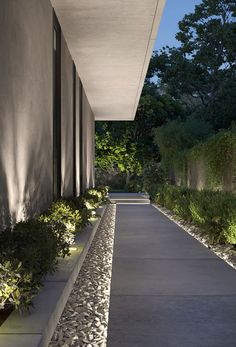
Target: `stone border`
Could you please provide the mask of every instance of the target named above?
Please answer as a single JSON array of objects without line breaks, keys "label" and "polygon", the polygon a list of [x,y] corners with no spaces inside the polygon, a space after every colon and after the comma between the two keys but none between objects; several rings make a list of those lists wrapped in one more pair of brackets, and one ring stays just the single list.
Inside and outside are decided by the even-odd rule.
[{"label": "stone border", "polygon": [[187,222],[182,219],[169,210],[161,206],[154,204],[151,205],[163,214],[169,219],[180,227],[186,232],[200,242],[207,248],[217,255],[218,257],[224,261],[229,265],[235,269],[236,269],[236,250],[234,250],[232,245],[228,245],[214,244],[211,243],[207,235],[203,233],[203,231],[192,223]]},{"label": "stone border", "polygon": [[30,310],[30,314],[24,314],[20,315],[17,311],[12,312],[0,328],[0,347],[47,347],[50,341],[59,320],[74,284],[77,278],[85,258],[92,243],[94,237],[107,207],[98,208],[99,219],[94,222],[85,228],[71,249],[71,255],[59,260],[58,269],[55,273],[47,277],[44,283],[44,287],[33,301],[34,308]]},{"label": "stone border", "polygon": [[105,347],[107,342],[107,334],[109,310],[113,255],[113,249],[115,228],[116,212],[116,204],[110,204],[107,209],[94,237],[93,241],[68,300],[49,346],[50,347]]}]

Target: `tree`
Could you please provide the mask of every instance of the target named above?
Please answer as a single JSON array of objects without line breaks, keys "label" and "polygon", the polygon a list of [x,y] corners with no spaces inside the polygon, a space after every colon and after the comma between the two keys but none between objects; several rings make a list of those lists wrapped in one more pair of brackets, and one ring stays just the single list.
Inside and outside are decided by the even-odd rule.
[{"label": "tree", "polygon": [[96,156],[95,165],[99,168],[108,172],[117,171],[126,173],[126,183],[128,184],[129,179],[131,175],[135,173],[138,176],[141,172],[141,165],[136,154],[137,150],[133,143],[129,143],[128,139],[125,135],[125,133],[120,134],[118,137],[113,135],[107,128],[107,123],[102,123],[104,124],[100,124],[100,129],[97,131],[95,139],[96,141]]},{"label": "tree", "polygon": [[153,53],[134,122],[97,122],[97,166],[109,168],[114,167],[121,171],[135,174],[152,170],[162,157],[173,158],[174,153],[184,151],[205,138],[215,131],[229,128],[236,118],[236,100],[235,96],[236,88],[236,51],[235,47],[236,37],[236,5],[235,0],[203,0],[201,4],[195,7],[194,13],[187,14],[179,24],[179,31],[176,36],[180,43],[180,47],[164,47],[161,51]]},{"label": "tree", "polygon": [[207,139],[213,132],[211,126],[207,123],[201,120],[196,119],[192,118],[187,118],[185,121],[175,120],[168,123],[160,127],[155,130],[155,141],[159,148],[161,153],[162,157],[166,158],[171,159],[179,152],[189,149],[201,142]]},{"label": "tree", "polygon": [[[236,23],[235,19],[236,9],[236,5],[235,1],[225,0],[203,0],[201,4],[195,7],[194,13],[188,14],[179,23],[179,31],[175,36],[180,43],[180,47],[165,47],[160,52],[156,52],[153,57],[150,66],[148,74],[149,79],[155,76],[162,87],[165,91],[184,104],[192,111],[190,112],[211,122],[216,130],[222,127],[229,127],[231,123],[235,118],[235,98],[230,91],[235,89],[236,65],[236,51],[235,47],[236,37]],[[218,104],[222,104],[222,108],[214,107]],[[212,113],[212,108],[214,108],[214,116]],[[225,99],[226,94],[228,96],[226,101]]]},{"label": "tree", "polygon": [[182,118],[184,114],[184,109],[180,104],[167,95],[160,95],[156,85],[147,81],[144,87],[138,108],[136,116],[134,121],[120,122],[96,122],[96,166],[107,170],[116,168],[121,172],[126,172],[132,174],[136,173],[139,174],[146,163],[152,160],[159,161],[160,157],[158,148],[154,141],[154,136],[153,129],[166,123],[170,119]]}]

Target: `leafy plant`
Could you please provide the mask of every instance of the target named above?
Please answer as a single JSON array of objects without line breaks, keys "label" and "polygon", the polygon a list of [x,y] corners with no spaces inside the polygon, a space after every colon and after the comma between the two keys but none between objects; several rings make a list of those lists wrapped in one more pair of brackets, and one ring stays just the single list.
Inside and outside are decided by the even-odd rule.
[{"label": "leafy plant", "polygon": [[232,176],[236,170],[236,133],[234,129],[227,131],[222,131],[211,137],[207,141],[203,143],[199,146],[193,147],[190,151],[187,156],[187,160],[191,160],[195,161],[201,159],[204,161],[206,169],[208,185],[213,189],[216,187],[221,188],[223,185],[224,175],[226,175],[228,171],[231,171]]},{"label": "leafy plant", "polygon": [[22,269],[22,263],[16,262],[7,261],[0,264],[0,310],[2,310],[11,304],[14,308],[18,309],[22,307],[28,308],[31,304],[32,299],[37,293],[39,288],[36,286],[32,287],[31,283],[32,281],[32,274],[27,272]]},{"label": "leafy plant", "polygon": [[57,263],[57,257],[60,253],[57,237],[47,224],[36,220],[28,220],[30,221],[17,223],[13,230],[8,229],[0,234],[0,261],[1,265],[0,274],[0,287],[3,298],[1,302],[2,306],[7,304],[11,304],[16,308],[28,308],[32,303],[32,299],[38,292],[42,285],[42,282],[47,273],[55,271]]},{"label": "leafy plant", "polygon": [[96,190],[102,194],[102,202],[103,202],[107,201],[107,197],[109,189],[109,187],[107,186],[99,186],[95,188],[97,189]]},{"label": "leafy plant", "polygon": [[168,123],[160,127],[155,130],[155,141],[159,148],[162,158],[169,162],[169,164],[173,166],[174,161],[177,155],[177,160],[180,153],[189,149],[201,142],[207,139],[212,132],[210,125],[203,121],[196,119],[192,118],[188,118],[184,121],[175,120]]},{"label": "leafy plant", "polygon": [[80,211],[81,218],[81,222],[79,226],[77,226],[77,231],[80,231],[83,227],[89,223],[91,218],[92,218],[94,210],[94,206],[90,204],[89,203],[84,196],[80,196],[72,198],[71,199],[67,201],[67,202],[72,209]]},{"label": "leafy plant", "polygon": [[218,192],[204,190],[200,191],[192,190],[175,186],[168,185],[158,186],[158,192],[153,200],[157,203],[166,207],[180,217],[186,220],[191,221],[202,228],[208,235],[212,242],[227,242],[232,244],[236,244],[236,197],[233,193],[216,191]]},{"label": "leafy plant", "polygon": [[82,221],[81,215],[79,210],[72,207],[68,201],[61,199],[52,204],[52,205],[47,212],[47,213],[41,216],[40,219],[48,223],[59,223],[63,224],[68,232],[72,234],[72,236],[71,237],[68,233],[68,242],[73,242],[73,236],[76,232]]},{"label": "leafy plant", "polygon": [[58,256],[61,257],[69,256],[70,254],[70,246],[74,241],[74,234],[71,233],[66,227],[63,223],[54,221],[52,222],[46,222],[49,228],[53,231],[56,236],[57,240]]},{"label": "leafy plant", "polygon": [[145,165],[143,169],[142,176],[142,189],[139,189],[145,191],[149,193],[151,198],[154,197],[157,191],[157,186],[163,183],[164,181],[164,173],[160,163],[156,163],[155,161],[151,161]]},{"label": "leafy plant", "polygon": [[49,272],[53,272],[56,267],[57,261],[56,259],[60,252],[58,245],[57,237],[48,224],[37,220],[30,220],[25,222],[20,222],[16,224],[12,231],[8,229],[0,234],[0,260],[17,260],[22,263],[22,268],[26,270],[30,273],[32,273],[32,280],[39,281]]},{"label": "leafy plant", "polygon": [[43,285],[43,280],[47,274],[55,271],[58,260],[58,257],[63,257],[70,254],[69,246],[74,240],[75,233],[83,227],[88,221],[94,210],[101,202],[105,201],[107,193],[107,187],[100,187],[98,190],[94,189],[88,190],[86,194],[88,198],[82,197],[66,200],[61,199],[53,203],[47,212],[35,219],[17,223],[13,229],[7,229],[0,233],[0,310],[10,305],[18,309],[28,309],[32,303],[32,299]]}]

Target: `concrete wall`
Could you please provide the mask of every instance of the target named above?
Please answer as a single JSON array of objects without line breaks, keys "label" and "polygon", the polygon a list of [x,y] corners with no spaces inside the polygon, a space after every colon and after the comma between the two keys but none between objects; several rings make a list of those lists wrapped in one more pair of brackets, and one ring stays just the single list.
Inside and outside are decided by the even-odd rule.
[{"label": "concrete wall", "polygon": [[[1,45],[0,64],[0,230],[16,222],[27,218],[44,210],[52,202],[53,196],[53,10],[49,0],[1,0],[0,19],[0,41]],[[73,63],[62,33],[61,54],[61,159],[62,195],[69,196],[73,194],[74,173],[73,160]],[[84,111],[83,120],[83,140],[80,139],[80,95],[79,88],[77,88],[76,109],[76,182],[77,194],[80,194],[80,142],[83,141],[83,175],[84,187],[93,186],[94,182],[93,164],[94,154],[94,118],[86,96],[84,97],[83,106]],[[75,83],[80,86],[79,76]]]},{"label": "concrete wall", "polygon": [[94,137],[95,129],[94,115],[93,114],[86,95],[83,89],[83,107],[82,105],[83,113],[82,124],[83,128],[82,130],[83,138],[82,142],[83,150],[82,149],[83,155],[83,165],[82,169],[83,183],[82,191],[90,187],[93,187],[95,183],[94,172],[95,149]]},{"label": "concrete wall", "polygon": [[81,167],[80,155],[82,151],[82,145],[80,137],[80,132],[82,113],[82,109],[81,105],[82,101],[82,87],[78,74],[76,74],[76,195],[80,195],[80,194],[82,190],[80,176],[82,170]]},{"label": "concrete wall", "polygon": [[52,113],[53,107],[52,84],[52,9],[49,0],[1,0],[0,19],[0,41],[1,45],[0,64],[0,207],[0,226],[4,227],[11,222],[18,221],[28,215],[38,211],[48,205],[52,198]]},{"label": "concrete wall", "polygon": [[62,195],[67,197],[73,195],[73,132],[73,62],[63,35],[62,34],[61,41],[61,191]]}]

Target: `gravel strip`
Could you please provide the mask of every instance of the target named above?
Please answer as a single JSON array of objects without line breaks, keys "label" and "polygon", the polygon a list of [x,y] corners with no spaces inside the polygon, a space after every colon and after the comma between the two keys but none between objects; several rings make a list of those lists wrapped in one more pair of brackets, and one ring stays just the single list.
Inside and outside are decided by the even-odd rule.
[{"label": "gravel strip", "polygon": [[156,208],[171,220],[196,239],[200,242],[206,247],[212,250],[216,255],[227,263],[236,270],[236,250],[233,245],[227,244],[229,245],[213,244],[211,243],[209,238],[201,229],[197,227],[192,223],[187,222],[182,219],[174,214],[174,213],[159,205],[154,204],[152,205]]},{"label": "gravel strip", "polygon": [[113,250],[115,223],[116,205],[111,204],[107,206],[93,241],[74,286],[51,341],[48,347],[59,347],[57,346],[68,347],[72,346],[81,347],[106,347],[110,295],[110,290],[112,267]]}]

